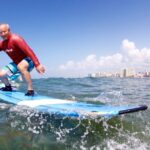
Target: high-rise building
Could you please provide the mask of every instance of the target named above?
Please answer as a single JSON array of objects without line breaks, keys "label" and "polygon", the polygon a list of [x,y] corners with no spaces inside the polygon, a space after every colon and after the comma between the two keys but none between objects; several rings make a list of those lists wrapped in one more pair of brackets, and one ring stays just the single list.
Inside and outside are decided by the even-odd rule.
[{"label": "high-rise building", "polygon": [[135,75],[135,70],[132,68],[125,68],[127,69],[123,69],[121,72],[121,77],[134,77]]}]

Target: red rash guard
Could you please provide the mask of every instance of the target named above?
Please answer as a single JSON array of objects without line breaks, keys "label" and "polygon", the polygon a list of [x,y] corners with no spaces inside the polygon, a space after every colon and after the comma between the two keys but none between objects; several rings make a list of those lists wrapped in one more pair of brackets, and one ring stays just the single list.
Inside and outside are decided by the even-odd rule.
[{"label": "red rash guard", "polygon": [[14,63],[18,65],[24,58],[29,57],[33,62],[36,68],[39,64],[40,64],[36,56],[32,50],[27,44],[22,37],[19,36],[15,34],[11,33],[10,33],[9,37],[6,40],[0,41],[0,51],[2,51],[6,52],[8,56],[12,59]]}]

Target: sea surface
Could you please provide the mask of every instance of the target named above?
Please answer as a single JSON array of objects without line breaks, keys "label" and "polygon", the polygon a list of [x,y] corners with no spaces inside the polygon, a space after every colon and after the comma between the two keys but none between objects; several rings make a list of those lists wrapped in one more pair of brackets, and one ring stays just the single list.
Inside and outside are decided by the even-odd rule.
[{"label": "sea surface", "polygon": [[[37,112],[28,108],[12,105],[0,100],[0,150],[150,150],[150,110],[149,108],[145,111],[122,115],[111,118],[97,117],[99,118],[79,118],[57,117],[49,115],[41,115]],[[49,96],[56,98],[76,100],[99,104],[104,103],[108,105],[145,104],[150,107],[150,78],[79,78],[48,78],[46,79],[34,79],[33,83],[35,90],[38,94]],[[20,82],[19,90],[26,93],[26,85],[24,82]]]}]

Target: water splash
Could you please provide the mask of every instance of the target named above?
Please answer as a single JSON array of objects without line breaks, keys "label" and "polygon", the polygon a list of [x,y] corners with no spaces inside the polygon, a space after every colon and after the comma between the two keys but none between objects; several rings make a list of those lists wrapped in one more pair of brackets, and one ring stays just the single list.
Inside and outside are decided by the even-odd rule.
[{"label": "water splash", "polygon": [[[75,150],[79,149],[83,150],[88,148],[91,149],[116,149],[120,150],[125,149],[146,149],[149,145],[148,143],[150,138],[148,133],[150,133],[150,124],[146,124],[146,129],[142,128],[144,127],[137,124],[137,122],[145,123],[142,116],[140,112],[139,115],[134,114],[130,114],[125,116],[117,117],[109,119],[105,118],[80,118],[58,117],[53,115],[41,114],[30,109],[16,106],[9,109],[8,120],[12,128],[22,131],[32,133],[33,136],[37,135],[38,141],[41,137],[48,139],[52,139],[53,142],[58,143],[64,145],[65,142],[65,147],[67,147]],[[37,145],[41,145],[38,142]]]}]

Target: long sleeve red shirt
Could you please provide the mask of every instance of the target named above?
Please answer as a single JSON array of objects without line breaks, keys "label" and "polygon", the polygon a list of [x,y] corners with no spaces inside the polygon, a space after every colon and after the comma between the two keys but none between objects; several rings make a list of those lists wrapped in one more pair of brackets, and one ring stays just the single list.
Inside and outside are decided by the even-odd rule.
[{"label": "long sleeve red shirt", "polygon": [[24,58],[29,57],[33,62],[36,68],[39,64],[40,64],[34,52],[33,51],[24,40],[23,38],[18,35],[12,33],[11,32],[9,36],[6,40],[0,41],[0,51],[2,51],[6,52],[8,56],[12,59],[14,63],[19,64]]}]

